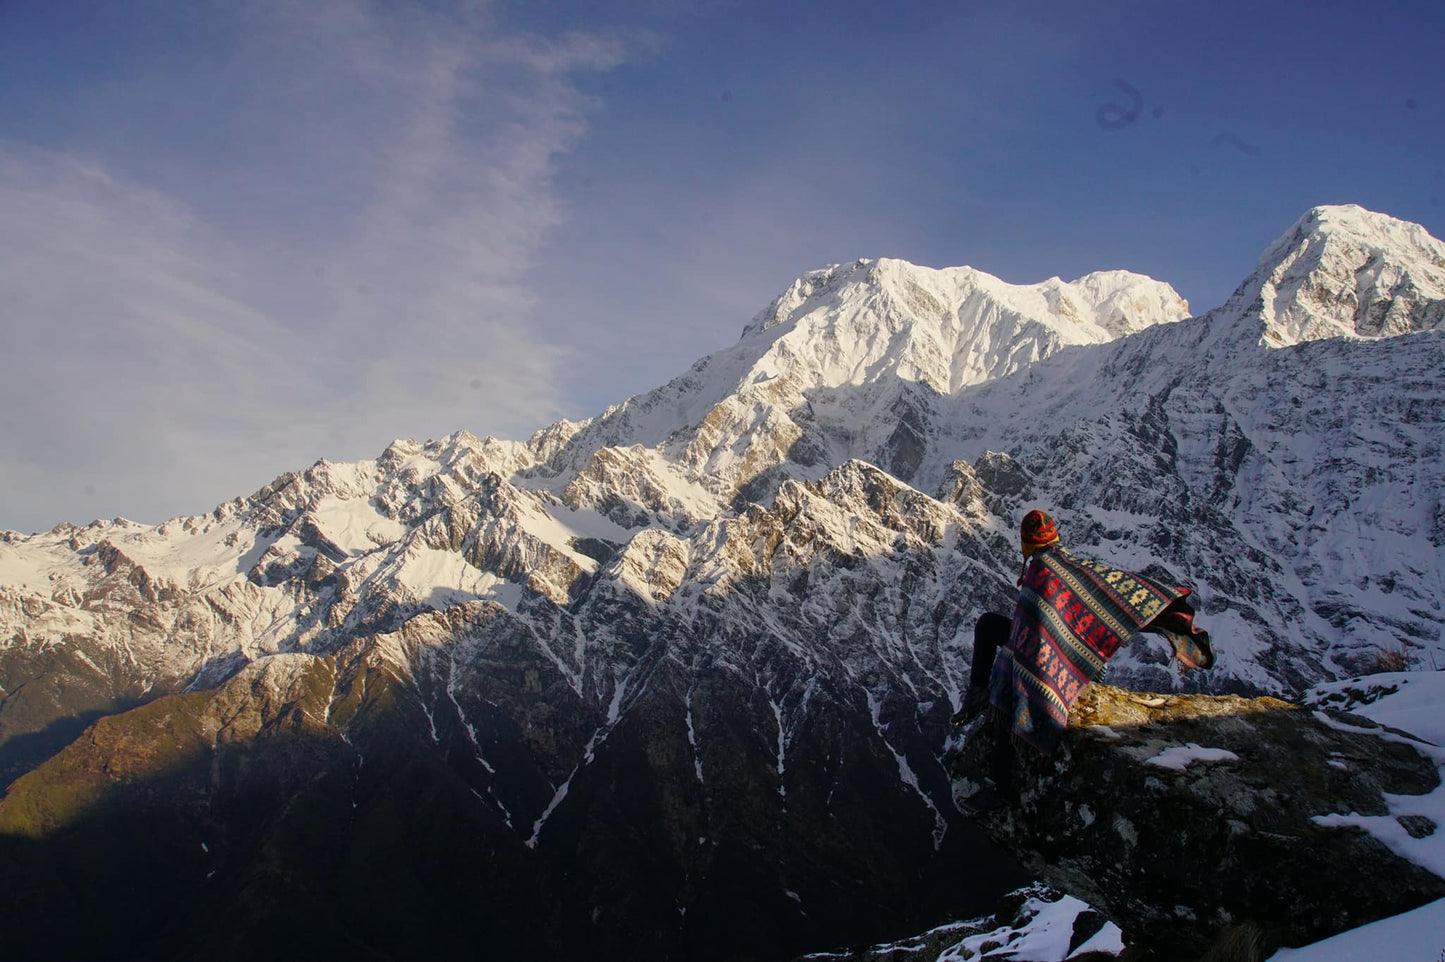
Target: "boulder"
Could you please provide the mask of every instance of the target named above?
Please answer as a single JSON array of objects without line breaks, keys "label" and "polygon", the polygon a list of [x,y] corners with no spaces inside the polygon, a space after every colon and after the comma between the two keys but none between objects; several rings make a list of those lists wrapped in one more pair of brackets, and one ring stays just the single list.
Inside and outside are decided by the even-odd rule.
[{"label": "boulder", "polygon": [[[1061,746],[1051,757],[1015,744],[1015,786],[1000,807],[972,814],[978,825],[1037,877],[1097,908],[1121,927],[1134,956],[1178,960],[1199,958],[1229,929],[1259,931],[1266,946],[1305,944],[1445,896],[1445,879],[1396,854],[1366,831],[1316,817],[1335,815],[1389,816],[1388,795],[1423,795],[1439,787],[1440,749],[1352,714],[1302,709],[1278,699],[1199,695],[1148,695],[1096,684],[1080,696]],[[995,733],[992,723],[979,721],[952,762],[955,795],[963,807],[982,782]],[[1402,816],[1400,824],[1415,838],[1438,830],[1417,816]]]}]

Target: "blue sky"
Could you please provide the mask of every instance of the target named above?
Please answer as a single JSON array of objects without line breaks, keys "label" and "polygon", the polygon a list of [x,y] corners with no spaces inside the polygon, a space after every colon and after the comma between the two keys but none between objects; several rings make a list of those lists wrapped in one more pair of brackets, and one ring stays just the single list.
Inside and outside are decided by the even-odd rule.
[{"label": "blue sky", "polygon": [[502,3],[210,0],[130,3],[0,0],[0,527],[28,531],[119,515],[146,522],[202,511],[315,460],[375,457],[393,437],[436,437],[458,429],[520,439],[559,417],[581,418],[660,383],[737,337],[746,322],[802,271],[857,257],[893,256],[936,267],[967,264],[1020,284],[1122,267],[1171,282],[1199,313],[1223,301],[1267,245],[1313,204],[1356,203],[1445,232],[1445,4],[1413,3],[769,4],[730,0]]}]

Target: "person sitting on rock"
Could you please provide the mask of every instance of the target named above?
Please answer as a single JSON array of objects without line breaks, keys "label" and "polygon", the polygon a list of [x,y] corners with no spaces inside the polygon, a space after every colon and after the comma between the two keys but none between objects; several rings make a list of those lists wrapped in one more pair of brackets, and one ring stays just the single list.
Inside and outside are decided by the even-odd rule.
[{"label": "person sitting on rock", "polygon": [[[1196,626],[1188,587],[1166,587],[1142,575],[1072,555],[1062,545],[1054,520],[1042,511],[1032,510],[1022,520],[1020,537],[1024,564],[1019,578],[1020,594],[1012,620],[987,612],[977,621],[969,687],[955,724],[967,723],[992,704],[996,729],[994,750],[990,758],[990,775],[999,793],[1011,789],[1012,752],[1009,734],[1047,755],[1053,752],[1066,729],[1069,710],[1085,687],[1102,677],[1108,662],[1129,638],[1142,631],[1161,634],[1171,642],[1178,662],[1185,668],[1209,668],[1215,660],[1208,633]],[[991,799],[987,794],[978,801],[984,808]]]}]

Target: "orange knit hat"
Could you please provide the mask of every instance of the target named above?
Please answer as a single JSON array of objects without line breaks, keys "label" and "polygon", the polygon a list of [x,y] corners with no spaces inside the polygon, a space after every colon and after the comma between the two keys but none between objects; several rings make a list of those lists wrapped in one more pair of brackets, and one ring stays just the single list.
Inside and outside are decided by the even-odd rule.
[{"label": "orange knit hat", "polygon": [[1053,519],[1042,511],[1036,509],[1029,512],[1022,521],[1020,532],[1021,542],[1024,549],[1036,548],[1051,544],[1059,540],[1057,527]]}]

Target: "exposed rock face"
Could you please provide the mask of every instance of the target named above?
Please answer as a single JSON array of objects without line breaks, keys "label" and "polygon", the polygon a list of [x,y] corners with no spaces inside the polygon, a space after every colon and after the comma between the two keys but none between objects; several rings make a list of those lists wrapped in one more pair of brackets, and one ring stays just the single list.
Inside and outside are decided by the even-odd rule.
[{"label": "exposed rock face", "polygon": [[[1410,743],[1357,716],[1301,710],[1276,699],[1194,695],[1143,695],[1095,685],[1080,698],[1061,748],[1047,757],[1026,748],[1016,751],[1017,798],[1007,805],[974,815],[978,824],[1043,880],[1093,905],[1121,926],[1126,938],[1165,960],[1197,959],[1227,926],[1256,922],[1276,944],[1301,945],[1445,896],[1445,880],[1398,855],[1359,829],[1328,826],[1315,819],[1335,813],[1388,814],[1385,793],[1420,796],[1440,786],[1437,764]],[[956,792],[972,794],[994,734],[984,724],[955,761]],[[1406,825],[1407,830],[1434,832],[1435,826]]]},{"label": "exposed rock face", "polygon": [[617,605],[620,638],[635,644],[634,670],[622,674],[610,706],[580,699],[561,670],[540,654],[525,627],[498,605],[478,602],[411,618],[397,631],[357,640],[327,657],[296,653],[263,658],[215,689],[168,697],[96,723],[55,758],[19,779],[0,803],[0,918],[16,957],[105,958],[118,943],[144,959],[247,958],[280,941],[332,958],[375,952],[392,959],[531,957],[775,959],[838,939],[861,940],[914,929],[962,904],[983,907],[1024,877],[951,810],[935,810],[921,788],[895,789],[911,741],[899,704],[875,704],[817,670],[805,703],[772,702],[766,678],[805,672],[796,655],[759,637],[748,662],[687,664],[702,655],[687,628],[640,620],[646,607]]}]

